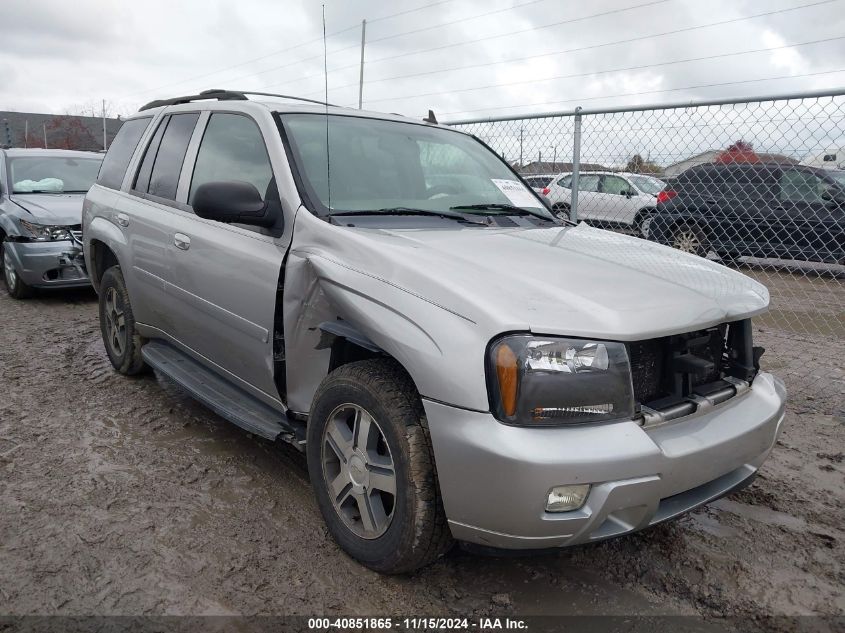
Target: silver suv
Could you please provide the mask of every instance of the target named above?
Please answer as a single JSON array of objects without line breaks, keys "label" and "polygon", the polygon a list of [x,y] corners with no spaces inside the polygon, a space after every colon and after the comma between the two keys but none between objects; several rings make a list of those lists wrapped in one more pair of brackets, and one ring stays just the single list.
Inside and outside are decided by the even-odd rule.
[{"label": "silver suv", "polygon": [[134,375],[148,366],[166,375],[216,412],[255,435],[291,443],[305,452],[318,505],[333,537],[345,551],[374,570],[403,573],[441,556],[455,539],[498,548],[549,548],[596,541],[666,521],[748,483],[771,451],[783,422],[785,393],[781,382],[758,368],[762,350],[752,345],[751,317],[768,309],[768,291],[760,284],[719,264],[649,242],[559,220],[507,164],[476,138],[441,125],[391,115],[218,91],[151,103],[122,126],[85,201],[83,227],[86,261],[99,298],[100,323],[107,353],[118,372]]}]

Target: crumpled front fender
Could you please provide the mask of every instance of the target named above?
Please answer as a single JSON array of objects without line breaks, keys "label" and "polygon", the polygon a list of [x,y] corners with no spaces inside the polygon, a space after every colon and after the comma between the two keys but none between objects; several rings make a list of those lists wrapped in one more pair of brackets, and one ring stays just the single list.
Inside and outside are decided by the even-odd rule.
[{"label": "crumpled front fender", "polygon": [[[342,246],[338,244],[331,249],[316,248],[310,245],[299,248],[295,245],[289,254],[285,270],[284,315],[288,407],[294,411],[307,412],[320,381],[327,375],[332,351],[322,346],[320,324],[340,319],[351,325],[402,365],[411,376],[422,396],[466,408],[484,411],[488,409],[483,352],[489,337],[481,333],[475,322],[391,282],[355,268],[354,262],[343,257]],[[303,232],[293,238],[305,243]]]}]

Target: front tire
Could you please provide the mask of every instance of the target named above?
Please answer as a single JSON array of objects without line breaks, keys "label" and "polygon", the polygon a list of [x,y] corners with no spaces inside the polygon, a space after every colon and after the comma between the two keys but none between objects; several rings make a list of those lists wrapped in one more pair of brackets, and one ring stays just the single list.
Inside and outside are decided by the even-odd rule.
[{"label": "front tire", "polygon": [[373,359],[347,364],[330,373],[318,388],[309,420],[307,436],[307,453],[309,474],[320,510],[331,534],[345,552],[372,570],[387,573],[402,573],[412,571],[430,563],[447,551],[452,542],[439,494],[435,466],[422,404],[411,379],[399,365],[386,359]]},{"label": "front tire", "polygon": [[702,257],[706,257],[709,251],[707,240],[705,235],[701,228],[693,224],[681,224],[676,227],[673,234],[672,245],[676,249]]},{"label": "front tire", "polygon": [[144,371],[146,366],[141,355],[141,348],[146,341],[138,333],[126,285],[119,266],[111,266],[102,276],[99,292],[99,319],[104,344],[111,363],[118,372],[125,375],[135,375]]},{"label": "front tire", "polygon": [[2,266],[4,283],[7,291],[10,296],[16,299],[25,299],[34,296],[34,288],[25,283],[18,274],[10,255],[7,250],[5,239],[0,240],[0,266]]}]

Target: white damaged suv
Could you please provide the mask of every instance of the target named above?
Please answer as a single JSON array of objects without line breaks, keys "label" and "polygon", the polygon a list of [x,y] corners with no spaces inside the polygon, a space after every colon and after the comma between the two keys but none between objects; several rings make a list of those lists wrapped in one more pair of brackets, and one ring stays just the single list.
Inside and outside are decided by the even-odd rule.
[{"label": "white damaged suv", "polygon": [[780,381],[759,369],[761,349],[753,346],[751,319],[768,308],[766,287],[716,263],[657,244],[559,220],[515,172],[480,140],[447,127],[391,115],[221,91],[149,103],[123,125],[84,204],[83,237],[88,271],[99,294],[101,328],[107,352],[117,371],[131,375],[150,367],[169,377],[216,412],[257,436],[291,443],[305,451],[318,505],[337,544],[365,565],[383,572],[410,571],[442,555],[455,539],[498,548],[557,548],[625,534],[665,521],[749,483],[772,449],[783,422],[785,391]]}]

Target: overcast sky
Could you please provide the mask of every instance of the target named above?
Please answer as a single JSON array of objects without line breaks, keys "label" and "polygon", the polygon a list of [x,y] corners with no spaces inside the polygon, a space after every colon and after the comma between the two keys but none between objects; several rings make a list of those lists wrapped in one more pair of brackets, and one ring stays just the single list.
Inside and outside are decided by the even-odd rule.
[{"label": "overcast sky", "polygon": [[[326,0],[329,101],[356,107],[361,19],[368,19],[363,107],[417,116],[432,108],[441,120],[589,107],[694,100],[845,87],[845,0],[664,0],[598,0],[590,2],[551,0],[358,0]],[[107,99],[116,111],[126,115],[148,100],[210,88],[254,89],[322,98],[324,89],[321,2],[284,0],[146,0],[140,3],[99,0],[3,0],[2,9],[3,36],[0,51],[0,109],[59,113]],[[800,9],[703,28],[694,27],[806,5]],[[723,57],[665,64],[717,55]]]}]

